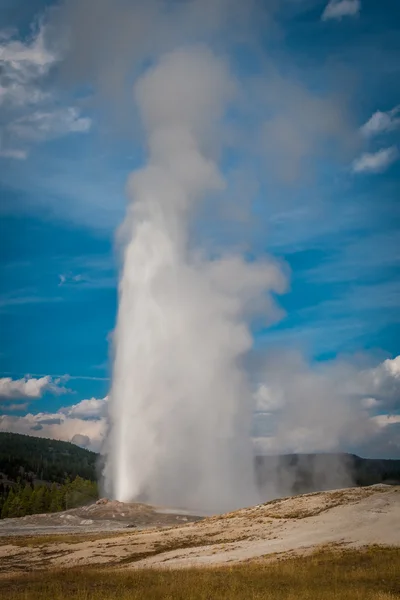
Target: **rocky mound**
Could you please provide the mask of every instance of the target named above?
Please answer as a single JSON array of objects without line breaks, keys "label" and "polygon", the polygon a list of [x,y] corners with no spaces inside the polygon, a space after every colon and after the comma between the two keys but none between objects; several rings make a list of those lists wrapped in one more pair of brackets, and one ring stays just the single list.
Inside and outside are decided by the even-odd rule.
[{"label": "rocky mound", "polygon": [[159,527],[170,526],[195,521],[202,518],[187,514],[173,513],[144,504],[138,503],[124,503],[103,498],[90,505],[55,513],[30,515],[25,517],[0,520],[0,535],[22,535],[26,533],[42,534],[53,533],[58,530],[62,532],[76,532],[112,530],[119,530],[127,527],[136,528]]}]

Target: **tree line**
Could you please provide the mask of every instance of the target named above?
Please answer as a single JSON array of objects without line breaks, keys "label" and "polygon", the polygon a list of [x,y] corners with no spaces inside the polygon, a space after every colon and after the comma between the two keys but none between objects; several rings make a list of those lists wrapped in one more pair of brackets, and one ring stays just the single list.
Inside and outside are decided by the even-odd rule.
[{"label": "tree line", "polygon": [[94,501],[98,498],[98,488],[96,482],[77,476],[72,481],[67,478],[63,484],[59,484],[54,481],[51,485],[45,484],[34,485],[30,482],[19,479],[15,485],[9,486],[0,485],[0,515],[2,519],[5,518],[22,517],[28,515],[44,513],[53,513],[78,507]]}]

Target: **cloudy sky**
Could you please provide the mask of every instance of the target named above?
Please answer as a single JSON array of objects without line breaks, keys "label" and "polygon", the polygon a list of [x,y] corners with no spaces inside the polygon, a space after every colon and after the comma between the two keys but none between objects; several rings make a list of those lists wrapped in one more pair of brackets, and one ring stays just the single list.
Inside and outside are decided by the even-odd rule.
[{"label": "cloudy sky", "polygon": [[125,214],[127,177],[145,160],[143,129],[132,92],[136,79],[164,53],[186,45],[206,45],[227,62],[234,78],[232,101],[213,151],[227,184],[223,191],[207,199],[192,222],[192,243],[215,253],[226,248],[239,249],[250,260],[273,256],[282,276],[273,319],[256,319],[252,324],[254,346],[246,361],[255,399],[254,438],[260,452],[344,450],[371,456],[400,457],[400,226],[398,202],[400,171],[400,3],[389,0],[284,0],[280,1],[198,0],[144,1],[126,0],[66,0],[60,4],[41,0],[0,0],[0,196],[1,200],[0,381],[0,429],[64,439],[98,450],[104,435],[110,379],[110,341],[116,318],[119,226]]}]

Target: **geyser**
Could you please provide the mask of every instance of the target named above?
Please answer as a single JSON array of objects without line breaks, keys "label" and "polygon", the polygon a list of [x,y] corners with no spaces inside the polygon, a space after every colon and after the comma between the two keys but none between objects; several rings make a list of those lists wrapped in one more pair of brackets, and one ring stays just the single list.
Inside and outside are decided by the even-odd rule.
[{"label": "geyser", "polygon": [[135,97],[146,135],[148,152],[147,165],[131,175],[128,184],[129,205],[123,229],[125,243],[119,290],[119,308],[114,340],[114,365],[109,407],[110,428],[105,473],[107,491],[120,501],[143,499],[154,504],[215,511],[224,510],[257,502],[253,468],[253,452],[251,438],[252,394],[241,362],[253,343],[248,323],[256,310],[269,314],[275,309],[269,291],[283,291],[284,279],[278,267],[270,260],[247,262],[240,256],[229,255],[210,258],[204,248],[194,248],[188,236],[194,206],[211,193],[216,195],[226,185],[214,158],[218,153],[218,140],[226,109],[235,92],[235,84],[226,64],[204,47],[178,50],[163,57],[140,78],[135,87]]}]

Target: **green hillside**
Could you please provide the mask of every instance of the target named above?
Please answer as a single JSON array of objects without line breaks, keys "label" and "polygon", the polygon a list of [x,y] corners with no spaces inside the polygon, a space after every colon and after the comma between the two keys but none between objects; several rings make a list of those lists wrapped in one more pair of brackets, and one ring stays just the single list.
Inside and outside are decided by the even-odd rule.
[{"label": "green hillside", "polygon": [[55,512],[82,505],[95,500],[98,496],[96,472],[97,454],[79,447],[71,443],[5,432],[0,432],[0,518],[17,517],[46,512]]},{"label": "green hillside", "polygon": [[72,443],[5,432],[0,432],[0,471],[7,480],[16,481],[18,477],[31,481],[37,480],[50,482],[63,483],[67,478],[71,480],[78,476],[90,480],[96,480],[96,466],[97,454],[77,446]]}]

